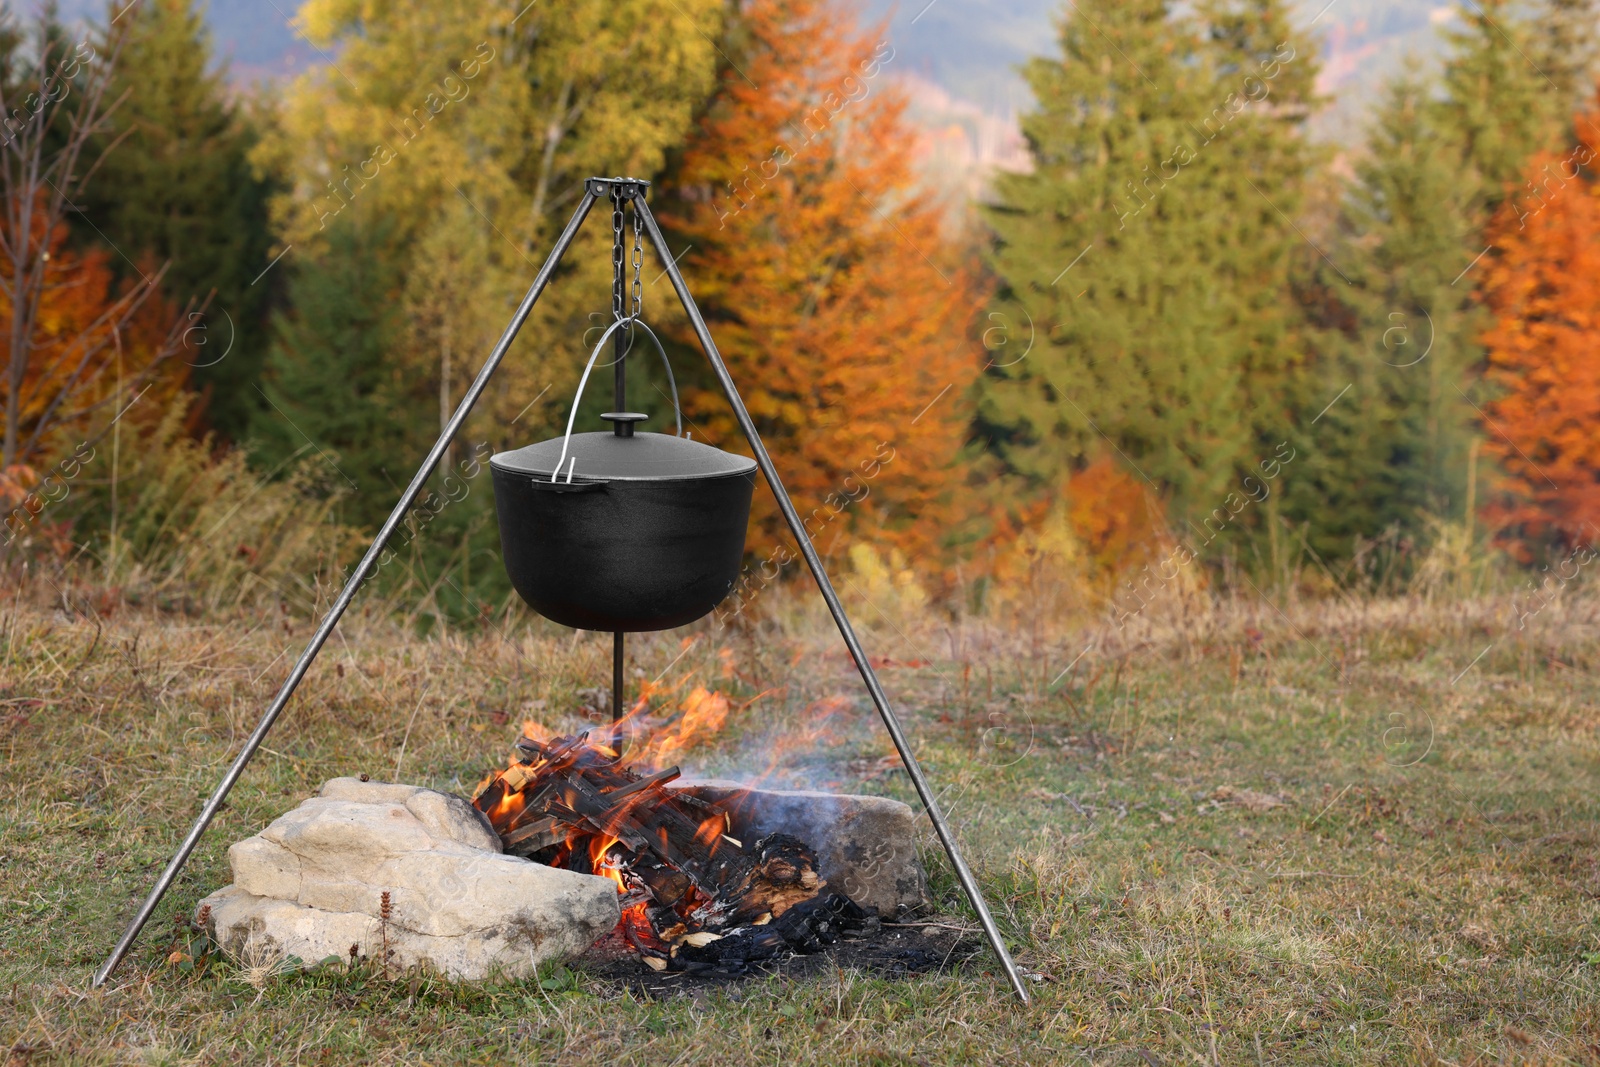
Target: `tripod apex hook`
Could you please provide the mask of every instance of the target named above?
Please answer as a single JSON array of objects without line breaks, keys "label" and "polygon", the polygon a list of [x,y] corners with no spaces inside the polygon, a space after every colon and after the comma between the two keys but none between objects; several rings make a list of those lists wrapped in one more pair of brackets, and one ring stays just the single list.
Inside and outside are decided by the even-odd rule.
[{"label": "tripod apex hook", "polygon": [[614,189],[625,199],[643,199],[651,181],[629,177],[591,177],[585,180],[585,192],[597,199],[611,198]]}]

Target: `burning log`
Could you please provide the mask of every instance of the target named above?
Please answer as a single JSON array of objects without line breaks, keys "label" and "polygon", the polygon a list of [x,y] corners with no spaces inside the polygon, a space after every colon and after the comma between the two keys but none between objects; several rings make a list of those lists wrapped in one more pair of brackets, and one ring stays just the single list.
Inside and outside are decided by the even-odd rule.
[{"label": "burning log", "polygon": [[726,887],[722,896],[729,906],[729,920],[737,925],[754,924],[764,915],[769,919],[781,916],[792,906],[815,897],[826,884],[815,871],[816,856],[806,844],[786,834],[776,833],[757,841],[748,854],[753,861],[736,883]]},{"label": "burning log", "polygon": [[624,900],[619,935],[652,969],[735,975],[746,973],[752,964],[792,952],[813,952],[843,936],[876,928],[876,917],[839,893],[822,894],[827,884],[817,872],[817,855],[805,842],[783,833],[772,833],[748,845],[732,835],[732,820],[726,808],[666,788],[680,773],[676,766],[646,774],[631,769],[609,745],[589,740],[587,733],[541,741],[524,735],[516,744],[517,761],[482,784],[473,802],[501,836],[506,851],[541,863],[611,878]]}]

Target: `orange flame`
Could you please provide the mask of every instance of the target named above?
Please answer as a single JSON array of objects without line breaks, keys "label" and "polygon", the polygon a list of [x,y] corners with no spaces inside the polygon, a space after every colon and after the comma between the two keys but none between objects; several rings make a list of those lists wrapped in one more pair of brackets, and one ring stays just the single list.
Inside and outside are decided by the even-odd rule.
[{"label": "orange flame", "polygon": [[597,875],[609,878],[617,885],[619,895],[627,892],[618,857],[611,853],[612,847],[621,843],[618,838],[609,836],[603,837],[596,836],[591,838],[589,852],[591,870]]},{"label": "orange flame", "polygon": [[525,804],[525,798],[523,792],[509,792],[502,796],[489,815],[491,822],[498,825],[508,823],[521,812]]},{"label": "orange flame", "polygon": [[[699,670],[691,670],[678,678],[644,681],[623,722],[625,729],[646,739],[631,743],[623,757],[624,763],[635,768],[660,769],[676,762],[688,751],[714,741],[733,720],[735,711],[742,711],[773,691],[769,690],[736,705],[723,693],[694,681]],[[724,676],[728,675],[731,653],[721,656]]]},{"label": "orange flame", "polygon": [[702,822],[695,835],[695,840],[710,853],[715,851],[716,847],[720,844],[727,825],[725,814],[719,813],[708,818]]},{"label": "orange flame", "polygon": [[670,764],[682,753],[714,738],[726,724],[730,708],[727,698],[719,692],[709,691],[703,686],[696,686],[681,703],[681,717],[652,736],[641,757],[658,766]]}]

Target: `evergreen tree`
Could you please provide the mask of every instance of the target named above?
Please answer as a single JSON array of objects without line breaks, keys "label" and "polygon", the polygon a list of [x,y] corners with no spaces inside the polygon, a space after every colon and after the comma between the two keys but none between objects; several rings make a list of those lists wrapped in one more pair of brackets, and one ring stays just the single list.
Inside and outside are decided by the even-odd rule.
[{"label": "evergreen tree", "polygon": [[1594,0],[1544,0],[1538,16],[1534,21],[1537,36],[1532,57],[1534,62],[1569,108],[1575,109],[1587,104],[1594,87],[1595,56],[1600,39],[1600,16]]},{"label": "evergreen tree", "polygon": [[257,137],[247,116],[229,98],[224,67],[212,67],[213,50],[202,12],[189,0],[147,0],[128,11],[126,2],[110,3],[100,54],[108,57],[121,39],[109,100],[125,94],[100,145],[102,150],[116,143],[93,176],[81,205],[87,238],[104,240],[143,265],[170,263],[164,281],[167,294],[178,306],[217,290],[204,317],[203,345],[194,344],[186,354],[196,384],[210,393],[207,409],[211,424],[227,437],[242,436],[257,395],[252,388],[260,373],[267,299],[275,278],[251,285],[269,261],[270,235],[264,210],[269,187],[252,173],[247,157]]},{"label": "evergreen tree", "polygon": [[401,326],[395,307],[401,284],[398,267],[381,254],[389,238],[383,229],[353,218],[332,232],[318,255],[302,257],[290,274],[286,292],[291,310],[277,314],[251,431],[251,457],[258,465],[274,469],[295,455],[319,456],[326,462],[328,480],[352,490],[344,505],[346,522],[375,525],[387,514],[426,445],[422,439],[432,427],[418,425],[396,401],[406,387],[390,355]]},{"label": "evergreen tree", "polygon": [[1286,420],[1287,391],[1299,352],[1295,311],[1284,298],[1301,239],[1293,227],[1310,153],[1298,130],[1314,101],[1315,49],[1291,29],[1282,3],[1203,4],[1193,16],[1178,16],[1166,0],[1089,0],[1075,5],[1060,27],[1062,59],[1035,59],[1024,70],[1040,106],[1022,124],[1036,163],[1032,173],[1001,175],[989,218],[997,237],[991,265],[1004,283],[999,313],[1033,323],[1037,339],[1027,359],[992,371],[983,392],[979,426],[1009,466],[1052,491],[1099,451],[1114,451],[1174,497],[1176,518],[1209,515],[1281,432]]},{"label": "evergreen tree", "polygon": [[1463,4],[1460,28],[1448,31],[1450,50],[1436,84],[1413,68],[1391,85],[1369,131],[1366,152],[1341,213],[1336,273],[1325,267],[1304,290],[1317,359],[1297,408],[1305,463],[1287,489],[1285,514],[1306,527],[1310,545],[1325,556],[1346,556],[1360,539],[1391,531],[1416,540],[1432,515],[1460,519],[1466,499],[1470,446],[1480,427],[1471,394],[1485,357],[1480,337],[1487,323],[1474,297],[1474,285],[1498,255],[1484,229],[1495,210],[1535,217],[1566,185],[1552,165],[1528,181],[1524,164],[1537,151],[1558,148],[1571,133],[1567,107],[1588,35],[1576,13],[1592,10],[1592,0],[1548,0],[1536,17],[1518,17],[1507,3]]},{"label": "evergreen tree", "polygon": [[1314,337],[1315,371],[1303,380],[1297,417],[1302,464],[1285,488],[1284,514],[1305,527],[1309,544],[1325,558],[1345,557],[1360,539],[1392,530],[1415,538],[1429,513],[1444,514],[1464,496],[1465,462],[1474,422],[1472,408],[1458,390],[1481,355],[1476,338],[1483,324],[1460,274],[1474,256],[1476,188],[1461,181],[1462,156],[1430,102],[1431,87],[1414,72],[1391,85],[1368,134],[1367,150],[1341,215],[1342,240],[1332,248],[1342,274],[1324,268],[1305,292]]},{"label": "evergreen tree", "polygon": [[[1480,231],[1511,187],[1521,185],[1524,165],[1536,152],[1554,147],[1568,133],[1575,85],[1557,83],[1531,58],[1542,53],[1557,58],[1570,52],[1569,42],[1553,34],[1558,22],[1544,21],[1547,35],[1541,39],[1534,20],[1518,16],[1509,0],[1468,0],[1457,13],[1464,27],[1445,31],[1450,52],[1442,74],[1442,99],[1437,103],[1439,129],[1457,148],[1461,165],[1460,179],[1477,195],[1475,220]],[[1559,0],[1545,0],[1559,9],[1568,6]]]}]

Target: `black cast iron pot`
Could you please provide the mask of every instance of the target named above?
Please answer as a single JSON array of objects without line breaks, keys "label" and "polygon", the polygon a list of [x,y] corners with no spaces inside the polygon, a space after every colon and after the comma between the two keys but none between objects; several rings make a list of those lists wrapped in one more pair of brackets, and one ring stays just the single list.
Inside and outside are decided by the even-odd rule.
[{"label": "black cast iron pot", "polygon": [[[614,412],[601,416],[613,424],[613,431],[572,434],[570,418],[567,436],[496,454],[490,460],[504,562],[515,589],[536,612],[560,624],[595,631],[649,631],[682,626],[707,614],[731,591],[740,573],[756,468],[755,461],[676,435],[632,432],[642,413]],[[593,361],[579,384],[579,398]]]}]

